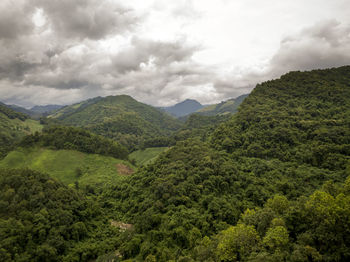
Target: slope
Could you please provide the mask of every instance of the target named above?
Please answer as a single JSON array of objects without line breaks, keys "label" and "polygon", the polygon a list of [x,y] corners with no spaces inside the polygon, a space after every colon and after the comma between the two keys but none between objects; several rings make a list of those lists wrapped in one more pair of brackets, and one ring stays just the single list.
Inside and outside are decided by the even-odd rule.
[{"label": "slope", "polygon": [[17,142],[26,135],[33,133],[42,129],[42,125],[38,121],[30,119],[27,115],[17,112],[8,107],[0,102],[0,158],[4,156],[14,145]]},{"label": "slope", "polygon": [[38,106],[39,105],[35,106],[30,109],[31,111],[42,115],[46,115],[49,114],[54,111],[61,109],[64,106],[60,105],[52,105]]},{"label": "slope", "polygon": [[103,98],[97,98],[74,105],[65,107],[49,117],[60,119],[67,124],[84,127],[98,134],[117,140],[130,149],[134,149],[138,145],[146,138],[155,137],[161,135],[167,135],[176,130],[181,126],[181,122],[169,116],[165,113],[148,105],[138,102],[129,96],[123,95],[118,96],[111,96]]},{"label": "slope", "polygon": [[[104,193],[104,199],[114,202],[114,213],[116,217],[123,216],[124,220],[135,225],[135,233],[119,249],[124,258],[136,257],[140,261],[153,256],[157,261],[178,260],[190,260],[196,257],[196,243],[208,243],[207,237],[236,224],[242,212],[248,208],[264,205],[268,199],[277,194],[283,195],[291,200],[310,195],[328,180],[342,183],[347,175],[346,165],[349,169],[349,146],[350,130],[349,126],[350,98],[349,88],[350,76],[350,67],[306,72],[292,72],[276,80],[266,82],[258,86],[242,104],[238,113],[230,120],[219,127],[212,135],[210,141],[203,141],[192,139],[180,142],[163,154],[153,163],[141,169],[134,175]],[[300,221],[293,221],[297,226]]]},{"label": "slope", "polygon": [[126,175],[130,175],[127,173],[121,172],[118,167],[123,166],[128,167],[131,171],[133,168],[128,162],[111,157],[94,154],[89,154],[73,150],[53,150],[45,148],[19,148],[14,151],[11,151],[5,158],[0,161],[0,168],[27,168],[48,174],[52,177],[57,179],[67,185],[74,185],[77,181],[76,185],[85,190],[86,186],[100,187],[115,183],[121,180]]},{"label": "slope", "polygon": [[199,109],[196,113],[209,116],[220,115],[233,114],[237,112],[239,106],[244,100],[248,95],[245,94],[233,99],[230,99],[226,101],[224,101],[218,104],[210,105],[206,106],[201,109]]}]

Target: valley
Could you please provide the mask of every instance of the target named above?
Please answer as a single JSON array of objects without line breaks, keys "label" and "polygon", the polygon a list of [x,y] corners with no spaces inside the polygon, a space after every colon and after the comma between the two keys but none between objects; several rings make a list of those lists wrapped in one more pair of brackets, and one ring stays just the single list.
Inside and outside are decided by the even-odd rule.
[{"label": "valley", "polygon": [[[0,138],[1,146],[0,175],[0,256],[6,261],[230,261],[346,261],[350,258],[350,209],[350,66],[336,68],[288,73],[277,79],[259,83],[250,94],[205,107],[189,100],[172,107],[173,113],[137,101],[126,95],[99,97],[62,107],[54,106],[54,111],[36,120],[5,105],[0,106]],[[188,107],[189,102],[198,106]]]}]

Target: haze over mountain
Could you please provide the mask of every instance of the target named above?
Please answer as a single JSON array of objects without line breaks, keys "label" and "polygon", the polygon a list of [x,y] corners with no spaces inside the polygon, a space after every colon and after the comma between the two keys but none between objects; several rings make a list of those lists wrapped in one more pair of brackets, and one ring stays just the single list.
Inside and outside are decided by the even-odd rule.
[{"label": "haze over mountain", "polygon": [[41,114],[46,114],[51,113],[51,112],[59,109],[65,106],[59,105],[51,105],[39,106],[37,105],[35,106],[30,109],[33,113],[34,112]]},{"label": "haze over mountain", "polygon": [[240,97],[230,99],[222,102],[218,104],[210,105],[204,107],[198,110],[196,113],[209,116],[220,115],[233,114],[237,112],[238,108],[240,105],[248,95],[246,93],[245,95],[238,96]]},{"label": "haze over mountain", "polygon": [[204,107],[198,101],[191,99],[187,99],[170,107],[162,107],[163,110],[177,117],[185,116],[195,112]]}]

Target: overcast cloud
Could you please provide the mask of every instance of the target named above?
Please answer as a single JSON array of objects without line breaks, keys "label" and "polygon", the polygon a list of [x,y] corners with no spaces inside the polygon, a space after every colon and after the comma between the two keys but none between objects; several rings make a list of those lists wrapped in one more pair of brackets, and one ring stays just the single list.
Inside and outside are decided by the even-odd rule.
[{"label": "overcast cloud", "polygon": [[75,0],[1,0],[0,8],[0,101],[25,106],[52,104],[68,104],[97,96],[127,94],[142,102],[154,105],[170,105],[190,97],[204,103],[213,103],[250,92],[257,83],[279,76],[291,70],[306,70],[339,66],[350,64],[350,3],[346,0],[285,0],[239,0],[235,1],[185,0],[174,1],[166,0]]}]

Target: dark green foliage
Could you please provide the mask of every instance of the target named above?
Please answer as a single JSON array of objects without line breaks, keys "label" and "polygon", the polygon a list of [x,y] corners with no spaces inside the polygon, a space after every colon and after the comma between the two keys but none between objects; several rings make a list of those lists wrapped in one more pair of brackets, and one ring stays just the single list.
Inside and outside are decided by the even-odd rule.
[{"label": "dark green foliage", "polygon": [[[178,144],[167,152],[162,154],[154,164],[148,166],[110,191],[105,191],[104,199],[115,202],[115,211],[119,214],[124,214],[126,220],[134,223],[139,245],[144,248],[139,251],[140,258],[144,259],[146,255],[153,254],[161,261],[179,258],[178,256],[189,254],[198,241],[204,236],[213,234],[237,222],[240,214],[247,208],[264,204],[268,198],[277,193],[284,194],[293,199],[305,194],[310,194],[321,185],[322,181],[332,178],[342,181],[345,176],[343,172],[337,173],[291,162],[285,163],[278,160],[271,161],[255,158],[246,158],[232,159],[229,154],[211,149],[207,144],[197,140],[188,140]],[[155,250],[153,246],[167,247],[171,252],[167,255],[163,255],[163,249]],[[126,257],[130,256],[128,248],[121,250]]]},{"label": "dark green foliage", "polygon": [[[240,257],[240,261],[334,261],[349,261],[350,257],[350,208],[350,193],[349,188],[350,176],[345,183],[341,185],[328,181],[321,190],[315,191],[311,196],[294,201],[289,201],[284,197],[278,195],[268,200],[264,207],[246,210],[242,215],[237,226],[231,227],[212,239],[206,241],[214,244],[210,248],[210,252],[216,254],[213,261],[235,261]],[[240,228],[250,228],[250,232],[241,232],[241,235],[230,233]],[[256,235],[255,242],[247,246],[251,232]],[[242,248],[249,247],[249,253],[242,254]],[[206,258],[201,261],[212,261]]]},{"label": "dark green foliage", "polygon": [[29,170],[0,170],[0,247],[1,261],[89,261],[106,252],[113,250],[117,242],[115,237],[119,235],[118,231],[109,226],[107,221],[103,219],[98,206],[93,202],[85,199],[75,191],[52,179],[45,175]]},{"label": "dark green foliage", "polygon": [[38,132],[33,135],[26,136],[20,143],[19,145],[25,147],[40,146],[53,148],[58,150],[63,149],[75,150],[87,153],[101,154],[102,155],[110,156],[121,159],[127,159],[128,152],[124,147],[120,145],[116,142],[106,138],[91,133],[80,128],[68,127],[63,127],[57,126],[55,127],[51,127],[44,129],[42,133],[38,133]]}]

